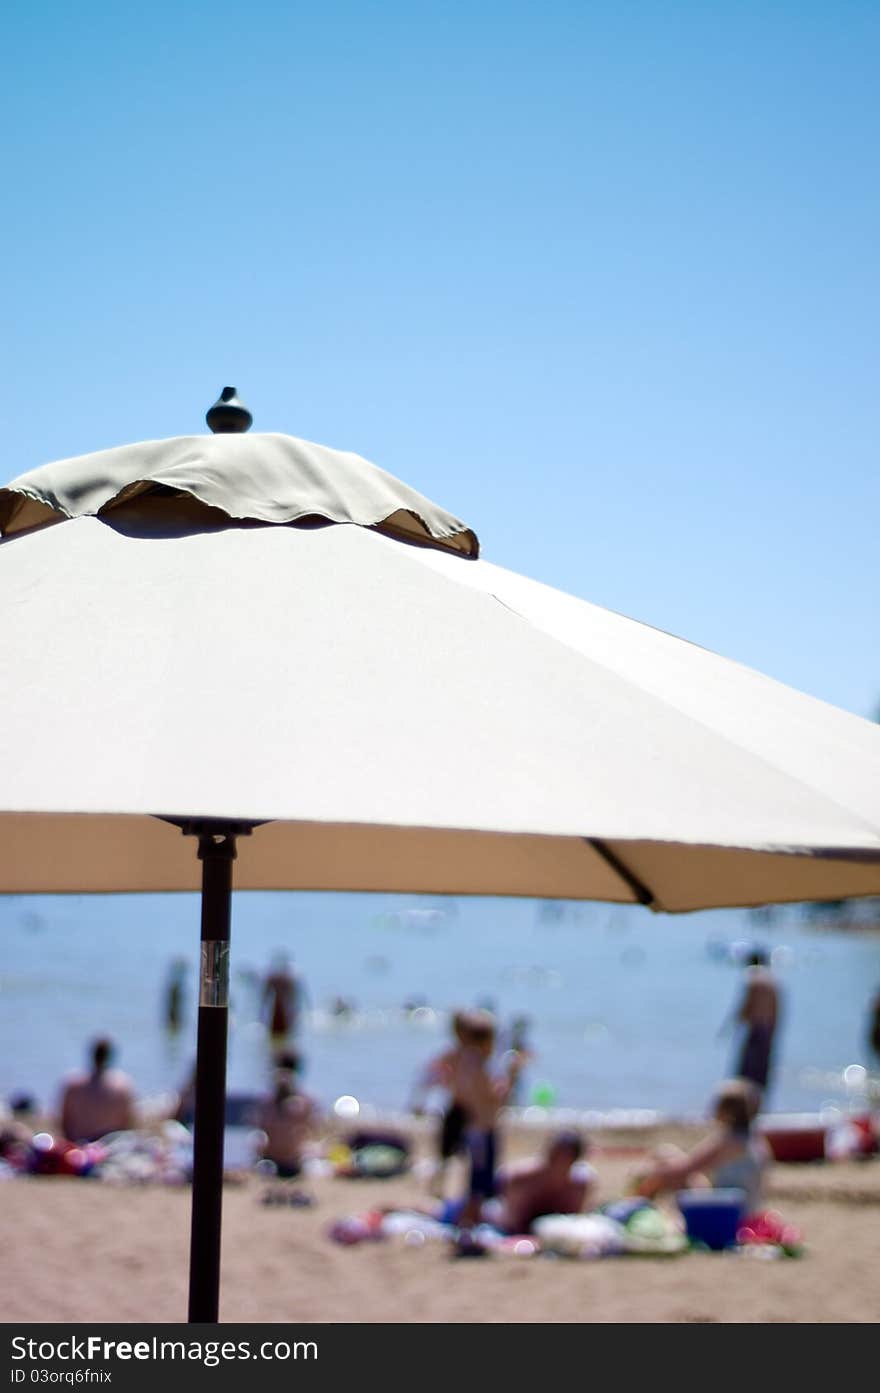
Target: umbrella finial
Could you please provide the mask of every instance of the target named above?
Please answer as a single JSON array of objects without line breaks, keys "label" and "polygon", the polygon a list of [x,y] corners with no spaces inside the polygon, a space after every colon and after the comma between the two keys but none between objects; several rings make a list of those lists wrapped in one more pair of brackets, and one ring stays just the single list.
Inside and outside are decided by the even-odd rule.
[{"label": "umbrella finial", "polygon": [[211,406],[206,414],[206,422],[213,433],[245,433],[253,423],[252,414],[237,397],[235,388],[227,386],[222,389],[219,399]]}]

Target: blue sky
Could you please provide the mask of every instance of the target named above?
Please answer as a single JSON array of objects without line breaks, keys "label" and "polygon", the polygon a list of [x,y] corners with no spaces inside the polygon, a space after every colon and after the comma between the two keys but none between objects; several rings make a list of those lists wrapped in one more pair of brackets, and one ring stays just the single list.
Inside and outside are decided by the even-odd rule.
[{"label": "blue sky", "polygon": [[0,84],[4,140],[4,214],[0,224],[5,480],[45,460],[136,439],[202,431],[204,411],[225,382],[237,385],[263,427],[363,452],[476,527],[488,558],[692,639],[864,715],[880,706],[878,376],[880,204],[877,79],[880,9],[873,0],[723,4],[545,0],[541,3],[345,3],[19,4],[6,10]]}]

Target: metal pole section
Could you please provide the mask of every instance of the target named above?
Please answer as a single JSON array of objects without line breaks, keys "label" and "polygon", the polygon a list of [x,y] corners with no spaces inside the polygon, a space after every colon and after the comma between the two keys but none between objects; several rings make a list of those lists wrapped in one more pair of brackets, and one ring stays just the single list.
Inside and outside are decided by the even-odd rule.
[{"label": "metal pole section", "polygon": [[228,985],[232,866],[236,855],[234,831],[219,830],[199,832],[199,857],[202,863],[201,958],[196,1077],[189,1302],[189,1322],[217,1323],[219,1299],[228,1006]]}]

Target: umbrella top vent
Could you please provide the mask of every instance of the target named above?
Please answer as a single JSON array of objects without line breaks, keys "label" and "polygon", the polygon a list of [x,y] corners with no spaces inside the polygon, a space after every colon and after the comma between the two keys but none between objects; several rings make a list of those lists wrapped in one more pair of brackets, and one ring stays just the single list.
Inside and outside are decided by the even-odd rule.
[{"label": "umbrella top vent", "polygon": [[462,521],[387,472],[358,455],[276,433],[245,434],[253,419],[232,388],[226,387],[205,417],[215,434],[146,441],[43,465],[17,478],[0,491],[0,532],[6,537],[81,516],[95,516],[119,530],[142,536],[165,536],[227,528],[270,524],[306,527],[349,523],[383,532],[402,540],[475,558],[480,550],[476,534]]},{"label": "umbrella top vent", "polygon": [[226,386],[222,390],[218,399],[209,409],[206,414],[206,421],[211,431],[216,434],[231,433],[243,433],[249,430],[253,422],[253,416],[240,400],[234,387]]}]

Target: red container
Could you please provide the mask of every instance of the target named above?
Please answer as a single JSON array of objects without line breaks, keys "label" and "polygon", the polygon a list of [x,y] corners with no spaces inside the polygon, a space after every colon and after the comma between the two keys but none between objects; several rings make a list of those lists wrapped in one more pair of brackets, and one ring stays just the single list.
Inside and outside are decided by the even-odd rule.
[{"label": "red container", "polygon": [[790,1117],[767,1117],[759,1126],[759,1130],[766,1140],[776,1162],[813,1162],[825,1159],[827,1126],[818,1116],[806,1115],[794,1115]]}]

